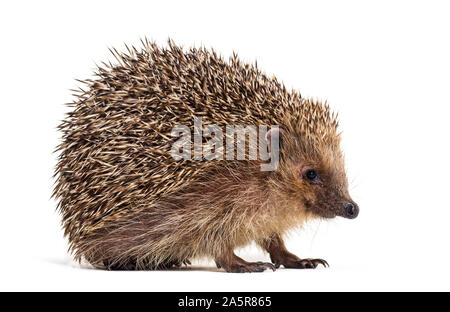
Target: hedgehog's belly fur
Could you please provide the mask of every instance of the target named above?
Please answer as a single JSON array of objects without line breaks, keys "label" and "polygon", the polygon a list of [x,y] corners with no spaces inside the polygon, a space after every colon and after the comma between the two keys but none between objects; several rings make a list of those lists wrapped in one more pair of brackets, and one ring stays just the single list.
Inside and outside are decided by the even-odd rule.
[{"label": "hedgehog's belly fur", "polygon": [[[77,248],[79,254],[95,267],[113,269],[162,269],[187,263],[192,259],[204,257],[214,259],[227,250],[245,246],[254,241],[259,242],[275,233],[282,233],[302,222],[307,217],[296,209],[288,209],[278,201],[279,205],[271,207],[268,203],[261,203],[257,196],[260,191],[256,185],[246,190],[245,196],[239,193],[226,195],[217,191],[219,188],[232,189],[223,178],[210,182],[210,188],[202,187],[201,193],[194,188],[174,195],[134,214],[131,213],[92,232],[80,242]],[[230,179],[228,183],[234,183]]]}]

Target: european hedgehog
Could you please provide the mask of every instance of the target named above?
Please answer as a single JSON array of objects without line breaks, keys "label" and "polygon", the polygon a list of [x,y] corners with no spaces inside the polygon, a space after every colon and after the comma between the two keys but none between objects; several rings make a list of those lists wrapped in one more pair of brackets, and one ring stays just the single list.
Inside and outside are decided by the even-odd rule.
[{"label": "european hedgehog", "polygon": [[[69,104],[73,109],[59,127],[62,132],[62,143],[58,146],[59,156],[55,172],[56,182],[53,195],[57,200],[70,250],[76,261],[84,259],[95,267],[116,270],[163,269],[190,263],[192,259],[203,257],[213,259],[218,267],[228,272],[258,272],[283,266],[287,268],[315,268],[320,264],[327,266],[327,261],[320,259],[302,259],[287,251],[282,238],[286,232],[313,218],[356,217],[359,209],[349,196],[343,157],[340,148],[337,115],[331,112],[328,105],[315,100],[302,98],[297,91],[290,91],[274,77],[270,78],[254,65],[242,63],[234,53],[228,62],[211,50],[196,47],[187,51],[170,41],[166,49],[144,39],[141,49],[127,47],[127,53],[112,52],[118,61],[99,66],[93,79],[80,81],[86,85],[75,92],[76,100]],[[171,151],[178,138],[172,132],[176,125],[186,125],[193,130],[194,118],[201,118],[204,126],[250,125],[279,126],[266,132],[266,139],[279,138],[279,159],[275,170],[261,170],[261,165],[269,161],[260,157],[256,159],[175,159]],[[255,243],[270,254],[272,263],[248,262],[235,255],[234,249]],[[269,141],[261,143],[272,158]]]}]

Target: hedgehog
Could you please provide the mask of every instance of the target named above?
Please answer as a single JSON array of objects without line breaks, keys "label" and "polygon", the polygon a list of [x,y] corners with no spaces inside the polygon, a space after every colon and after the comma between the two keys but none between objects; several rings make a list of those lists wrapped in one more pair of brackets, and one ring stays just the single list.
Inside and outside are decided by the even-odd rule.
[{"label": "hedgehog", "polygon": [[[144,38],[140,48],[127,46],[124,53],[111,48],[115,61],[99,64],[92,79],[79,80],[83,85],[75,90],[71,110],[58,128],[63,137],[56,150],[58,154],[53,195],[62,218],[62,226],[69,243],[69,251],[77,262],[86,261],[96,268],[111,270],[144,270],[167,269],[191,264],[192,260],[202,258],[214,260],[218,268],[230,272],[260,272],[281,267],[305,269],[329,265],[324,259],[298,258],[286,249],[283,238],[290,230],[298,228],[308,220],[341,217],[352,219],[358,215],[359,208],[349,195],[337,117],[326,102],[303,98],[298,91],[288,89],[274,77],[270,77],[258,68],[257,64],[243,63],[234,52],[227,61],[213,50],[202,47],[186,49],[169,41],[165,48]],[[172,152],[179,137],[173,136],[173,128],[185,124],[192,131],[195,118],[201,118],[203,126],[256,125],[270,127],[258,144],[268,153],[269,158],[237,159],[191,157],[196,151],[188,151],[185,159],[176,159]],[[235,255],[235,249],[254,243],[270,255],[271,262],[249,262]],[[278,160],[273,170],[261,170],[262,166],[275,157],[274,150],[278,153]],[[242,140],[250,146],[255,145],[245,135]],[[209,141],[203,136],[200,148]],[[278,149],[271,147],[271,142],[278,143]]]}]

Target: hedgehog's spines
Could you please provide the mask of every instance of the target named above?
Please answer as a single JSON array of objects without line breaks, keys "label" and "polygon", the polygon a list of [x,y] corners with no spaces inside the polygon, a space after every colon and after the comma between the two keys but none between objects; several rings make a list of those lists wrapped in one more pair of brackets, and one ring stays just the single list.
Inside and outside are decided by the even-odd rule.
[{"label": "hedgehog's spines", "polygon": [[[205,124],[213,123],[221,127],[228,125],[278,125],[289,128],[291,132],[317,141],[332,140],[336,139],[337,115],[331,113],[328,104],[301,98],[300,93],[294,90],[290,91],[274,77],[270,78],[254,65],[243,64],[234,52],[227,62],[213,50],[209,51],[205,47],[193,48],[186,52],[169,39],[167,48],[159,48],[155,42],[142,38],[142,50],[125,45],[127,53],[119,52],[114,48],[109,49],[118,63],[103,63],[97,65],[95,79],[76,80],[84,85],[75,94],[76,99],[68,105],[76,107],[58,127],[62,134],[62,143],[56,148],[60,153],[55,171],[57,182],[52,195],[59,200],[57,208],[63,216],[63,226],[76,259],[89,256],[97,246],[99,231],[113,232],[125,215],[130,218],[150,209],[158,209],[156,203],[197,181],[203,174],[223,165],[224,169],[229,165],[224,162],[198,162],[194,161],[174,162],[170,154],[170,148],[175,139],[170,134],[175,124],[192,125],[194,115],[201,116]],[[186,258],[161,258],[151,259],[156,264],[164,261],[182,263]],[[201,243],[197,242],[192,248],[188,253],[195,254]],[[144,253],[140,250],[127,251],[141,257]],[[136,257],[136,264],[143,263],[149,259]],[[237,223],[241,222],[240,216],[230,215],[236,218]],[[154,235],[163,235],[152,229]],[[169,246],[175,242],[166,242]]]}]

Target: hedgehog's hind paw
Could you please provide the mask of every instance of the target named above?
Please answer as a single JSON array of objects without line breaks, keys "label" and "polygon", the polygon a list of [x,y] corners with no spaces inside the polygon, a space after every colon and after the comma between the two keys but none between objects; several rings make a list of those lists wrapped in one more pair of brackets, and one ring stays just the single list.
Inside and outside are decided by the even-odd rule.
[{"label": "hedgehog's hind paw", "polygon": [[109,271],[131,271],[138,270],[138,267],[135,260],[131,260],[124,262],[115,262],[117,261],[104,260],[103,263],[105,269]]}]

